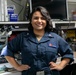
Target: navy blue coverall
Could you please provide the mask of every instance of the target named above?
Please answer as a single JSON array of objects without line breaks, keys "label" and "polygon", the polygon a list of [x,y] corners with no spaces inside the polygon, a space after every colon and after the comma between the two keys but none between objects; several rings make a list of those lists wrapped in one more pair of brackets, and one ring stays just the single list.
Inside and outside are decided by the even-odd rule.
[{"label": "navy blue coverall", "polygon": [[59,54],[60,54],[62,58],[61,60],[63,60],[63,58],[70,58],[72,63],[73,59],[73,54],[72,50],[68,44],[65,40],[55,33],[51,32],[46,32],[44,36],[42,37],[40,41],[39,42],[33,32],[29,31],[30,32],[26,32],[20,33],[16,38],[15,37],[12,41],[8,42],[7,47],[5,50],[6,51],[3,51],[1,55],[14,57],[14,53],[19,51],[21,52],[22,60],[21,59],[22,63],[22,64],[26,64],[30,66],[31,68],[28,70],[26,70],[22,71],[22,75],[36,75],[36,72],[39,71],[44,71],[45,73],[45,75],[59,75],[59,72],[56,70],[50,70],[49,66],[49,62],[54,61],[52,62],[56,62],[58,55]]}]

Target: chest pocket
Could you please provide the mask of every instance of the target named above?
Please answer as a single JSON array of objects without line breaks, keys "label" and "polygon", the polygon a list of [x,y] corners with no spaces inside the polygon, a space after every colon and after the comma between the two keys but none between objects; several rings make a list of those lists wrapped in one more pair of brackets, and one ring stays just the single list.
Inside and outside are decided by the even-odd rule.
[{"label": "chest pocket", "polygon": [[54,61],[55,62],[58,56],[57,51],[58,53],[58,50],[57,45],[52,44],[48,44],[48,47],[46,47],[45,54],[47,62],[48,63],[52,61]]}]

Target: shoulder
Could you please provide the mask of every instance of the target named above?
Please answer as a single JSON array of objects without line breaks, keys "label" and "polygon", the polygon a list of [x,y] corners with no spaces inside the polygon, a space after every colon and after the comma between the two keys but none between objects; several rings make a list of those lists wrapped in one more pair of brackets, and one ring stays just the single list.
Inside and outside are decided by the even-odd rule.
[{"label": "shoulder", "polygon": [[25,32],[21,32],[17,34],[15,35],[17,36],[13,37],[11,36],[9,39],[9,41],[14,41],[18,40],[16,41],[20,40],[19,41],[23,39],[23,38],[28,36],[28,32],[24,31]]},{"label": "shoulder", "polygon": [[19,37],[27,37],[29,33],[28,31],[25,31],[20,33],[16,36]]},{"label": "shoulder", "polygon": [[64,40],[60,35],[54,32],[50,32],[49,35],[50,33],[52,37],[57,40]]},{"label": "shoulder", "polygon": [[15,44],[13,43],[17,44],[18,42],[18,44],[24,41],[23,40],[23,39],[28,36],[28,32],[24,31],[25,32],[22,32],[16,35],[17,36],[8,42],[11,44]]},{"label": "shoulder", "polygon": [[57,37],[62,37],[56,33],[52,32],[48,33],[50,34],[54,37],[59,36]]},{"label": "shoulder", "polygon": [[65,39],[58,34],[53,32],[51,32],[51,35],[57,40],[59,40],[57,41],[64,43],[62,42],[67,42]]}]

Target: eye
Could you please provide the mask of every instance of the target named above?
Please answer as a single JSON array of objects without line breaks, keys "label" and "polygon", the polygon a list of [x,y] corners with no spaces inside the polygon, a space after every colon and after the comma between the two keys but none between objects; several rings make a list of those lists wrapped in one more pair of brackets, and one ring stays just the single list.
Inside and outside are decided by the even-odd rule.
[{"label": "eye", "polygon": [[35,18],[32,18],[36,20],[40,18],[38,17],[34,17]]},{"label": "eye", "polygon": [[34,20],[39,20],[37,19],[46,20],[46,18],[44,17],[33,17]]},{"label": "eye", "polygon": [[45,17],[41,17],[42,20],[46,20],[46,18]]}]

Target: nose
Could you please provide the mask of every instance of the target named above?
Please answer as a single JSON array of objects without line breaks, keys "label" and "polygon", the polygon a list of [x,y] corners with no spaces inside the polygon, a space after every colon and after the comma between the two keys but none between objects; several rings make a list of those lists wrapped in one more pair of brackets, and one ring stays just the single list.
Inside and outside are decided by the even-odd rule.
[{"label": "nose", "polygon": [[39,18],[38,21],[41,22],[41,18]]}]

